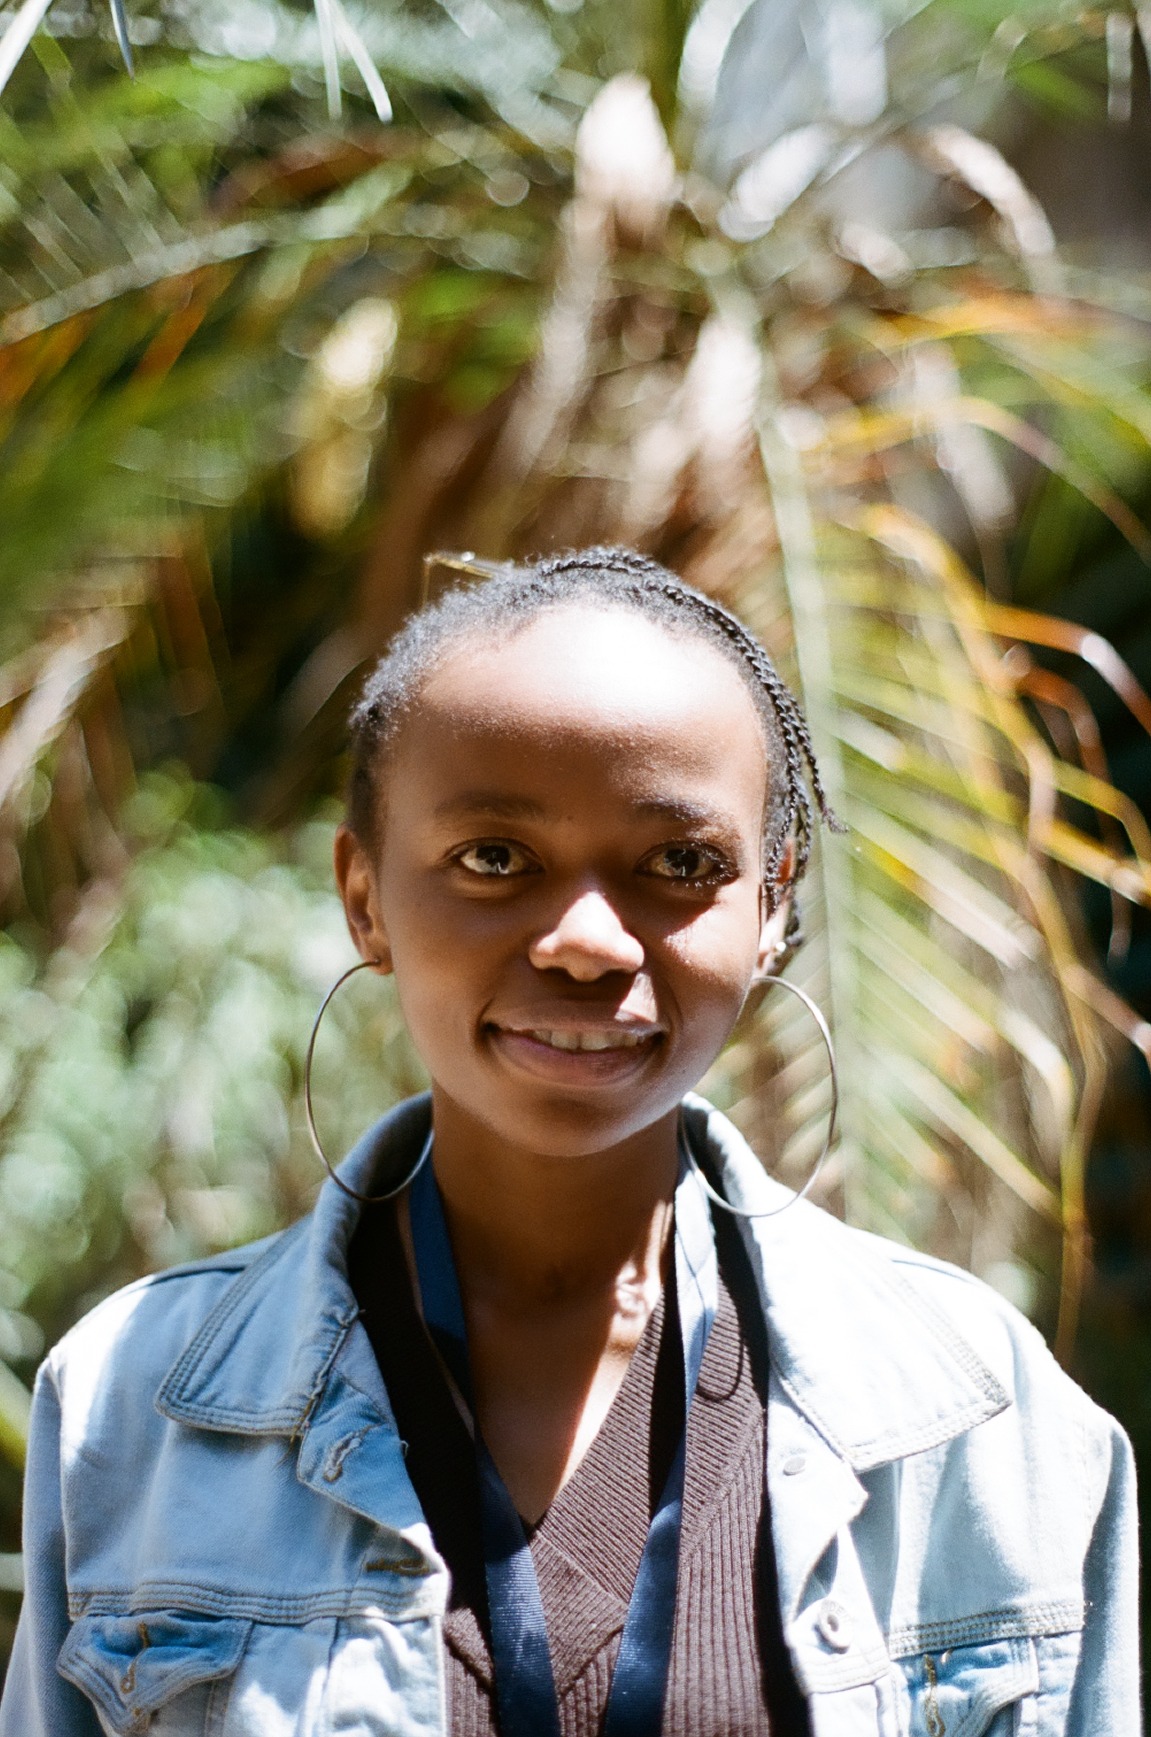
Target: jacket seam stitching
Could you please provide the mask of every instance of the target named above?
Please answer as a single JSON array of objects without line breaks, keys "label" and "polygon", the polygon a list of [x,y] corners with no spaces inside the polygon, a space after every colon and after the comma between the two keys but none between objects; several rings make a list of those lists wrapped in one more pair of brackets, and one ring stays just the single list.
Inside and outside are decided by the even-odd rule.
[{"label": "jacket seam stitching", "polygon": [[1084,1614],[1082,1605],[1072,1599],[1031,1605],[1022,1610],[997,1609],[929,1623],[905,1626],[892,1631],[886,1642],[893,1657],[907,1655],[942,1642],[961,1643],[956,1636],[971,1636],[975,1630],[994,1626],[999,1633],[982,1635],[985,1640],[1034,1638],[1047,1633],[1072,1633],[1081,1628]]},{"label": "jacket seam stitching", "polygon": [[[74,1622],[88,1616],[124,1616],[159,1609],[177,1609],[208,1614],[233,1616],[250,1622],[286,1626],[321,1617],[382,1614],[388,1617],[417,1620],[439,1607],[429,1588],[411,1592],[402,1588],[390,1597],[385,1587],[373,1587],[369,1594],[355,1588],[292,1598],[242,1594],[231,1590],[216,1592],[177,1581],[142,1586],[127,1593],[123,1590],[88,1590],[82,1595],[72,1594],[68,1601],[70,1619]],[[413,1577],[406,1576],[407,1587],[413,1587]]]}]

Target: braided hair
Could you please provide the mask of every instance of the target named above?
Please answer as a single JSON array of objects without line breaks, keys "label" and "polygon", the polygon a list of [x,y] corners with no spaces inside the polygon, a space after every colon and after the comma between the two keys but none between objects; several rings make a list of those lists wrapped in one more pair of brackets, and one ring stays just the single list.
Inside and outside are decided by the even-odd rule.
[{"label": "braided hair", "polygon": [[[763,727],[770,778],[764,829],[763,879],[772,907],[778,901],[780,874],[790,839],[795,838],[795,857],[789,883],[799,881],[809,860],[816,813],[835,830],[840,829],[825,796],[807,724],[798,703],[751,631],[726,608],[644,555],[625,547],[598,546],[538,559],[525,566],[499,569],[481,584],[456,586],[409,618],[370,675],[349,719],[352,757],[347,823],[362,840],[374,838],[378,764],[435,665],[454,642],[486,633],[511,633],[545,609],[582,601],[630,609],[680,635],[694,635],[717,648],[739,672],[748,689]],[[799,937],[794,905],[787,941],[794,945]]]}]

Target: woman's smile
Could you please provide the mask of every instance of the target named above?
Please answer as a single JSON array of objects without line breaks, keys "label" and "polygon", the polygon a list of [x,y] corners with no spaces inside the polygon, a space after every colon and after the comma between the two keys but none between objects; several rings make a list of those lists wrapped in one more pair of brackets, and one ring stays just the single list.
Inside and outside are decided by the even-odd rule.
[{"label": "woman's smile", "polygon": [[647,1030],[622,1028],[538,1029],[503,1028],[496,1026],[494,1030],[503,1036],[531,1038],[534,1042],[552,1048],[569,1052],[635,1049],[642,1045],[650,1046],[658,1034],[656,1029]]},{"label": "woman's smile", "polygon": [[579,1087],[614,1084],[631,1079],[650,1063],[658,1051],[664,1033],[657,1027],[618,1026],[514,1027],[489,1024],[484,1028],[490,1041],[510,1066],[524,1069],[538,1078]]}]

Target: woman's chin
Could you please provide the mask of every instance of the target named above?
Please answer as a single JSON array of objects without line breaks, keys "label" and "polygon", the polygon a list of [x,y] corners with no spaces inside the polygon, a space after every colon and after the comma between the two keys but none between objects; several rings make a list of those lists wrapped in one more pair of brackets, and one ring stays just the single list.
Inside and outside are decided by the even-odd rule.
[{"label": "woman's chin", "polygon": [[674,1114],[691,1081],[679,1083],[649,1061],[618,1072],[579,1068],[584,1060],[601,1061],[601,1055],[575,1053],[576,1067],[551,1072],[551,1060],[521,1064],[506,1060],[494,1047],[490,1058],[495,1065],[484,1070],[483,1088],[435,1086],[437,1132],[447,1134],[452,1142],[473,1140],[477,1148],[490,1147],[493,1138],[502,1150],[529,1153],[542,1159],[579,1160],[625,1145]]}]

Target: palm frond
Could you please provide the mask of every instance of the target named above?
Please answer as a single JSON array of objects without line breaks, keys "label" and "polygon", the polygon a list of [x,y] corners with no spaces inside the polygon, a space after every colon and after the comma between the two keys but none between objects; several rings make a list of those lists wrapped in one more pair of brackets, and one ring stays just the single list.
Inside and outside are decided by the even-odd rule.
[{"label": "palm frond", "polygon": [[383,125],[392,119],[392,104],[384,83],[360,34],[353,24],[340,0],[327,0],[337,39],[349,54],[359,72],[374,106],[377,117]]}]

